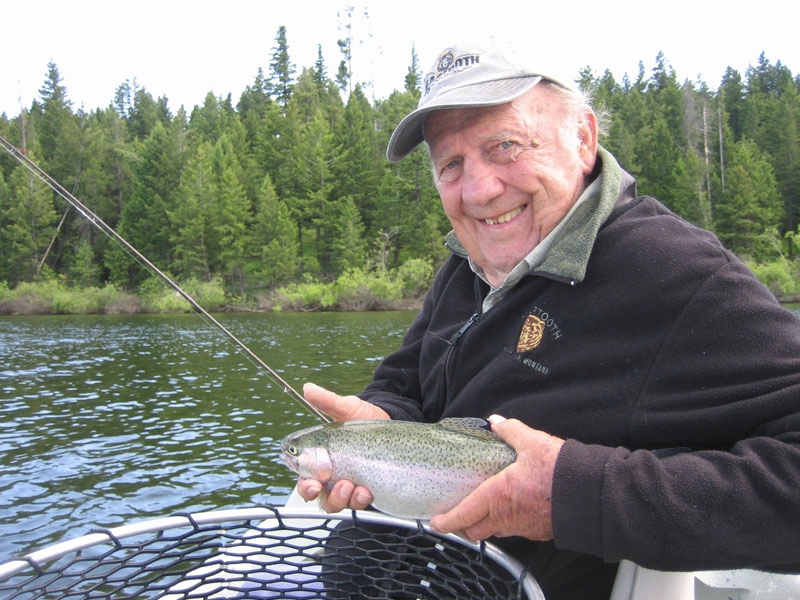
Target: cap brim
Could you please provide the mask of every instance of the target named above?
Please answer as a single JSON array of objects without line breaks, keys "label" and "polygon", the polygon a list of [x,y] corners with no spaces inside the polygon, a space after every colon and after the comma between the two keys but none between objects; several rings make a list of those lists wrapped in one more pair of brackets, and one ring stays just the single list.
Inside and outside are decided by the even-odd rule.
[{"label": "cap brim", "polygon": [[532,88],[542,80],[542,76],[536,75],[486,82],[459,87],[437,95],[433,103],[424,104],[405,117],[396,127],[387,146],[386,156],[389,162],[396,163],[409,154],[417,146],[424,141],[423,130],[424,121],[430,112],[443,109],[488,106],[493,106],[512,101]]}]

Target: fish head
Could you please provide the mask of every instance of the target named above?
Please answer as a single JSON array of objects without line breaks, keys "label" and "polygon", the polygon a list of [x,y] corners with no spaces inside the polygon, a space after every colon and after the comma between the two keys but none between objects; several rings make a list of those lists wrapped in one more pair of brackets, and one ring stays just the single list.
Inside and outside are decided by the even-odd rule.
[{"label": "fish head", "polygon": [[330,454],[326,446],[326,438],[321,426],[317,426],[288,435],[281,441],[281,457],[288,467],[302,477],[315,479],[323,483],[330,481],[333,476],[333,466]]}]

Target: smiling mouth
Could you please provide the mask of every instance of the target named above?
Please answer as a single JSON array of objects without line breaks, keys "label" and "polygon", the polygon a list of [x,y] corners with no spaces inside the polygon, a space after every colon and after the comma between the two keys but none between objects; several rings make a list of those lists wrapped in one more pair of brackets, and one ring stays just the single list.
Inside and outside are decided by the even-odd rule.
[{"label": "smiling mouth", "polygon": [[523,205],[496,218],[487,218],[482,221],[488,225],[493,225],[502,224],[507,222],[513,219],[520,214],[525,209],[527,205]]}]

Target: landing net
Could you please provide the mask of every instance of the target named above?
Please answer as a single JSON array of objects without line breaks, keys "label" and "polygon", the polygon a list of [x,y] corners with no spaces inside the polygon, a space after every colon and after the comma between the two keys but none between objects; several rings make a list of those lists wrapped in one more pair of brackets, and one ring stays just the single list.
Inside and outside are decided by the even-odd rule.
[{"label": "landing net", "polygon": [[365,511],[323,514],[311,509],[264,507],[178,515],[96,532],[36,551],[26,557],[0,563],[0,599],[151,599],[176,600],[229,598],[428,599],[512,599],[545,600],[537,582],[518,562],[490,543],[472,543],[454,535],[441,535],[431,532],[425,524]]}]

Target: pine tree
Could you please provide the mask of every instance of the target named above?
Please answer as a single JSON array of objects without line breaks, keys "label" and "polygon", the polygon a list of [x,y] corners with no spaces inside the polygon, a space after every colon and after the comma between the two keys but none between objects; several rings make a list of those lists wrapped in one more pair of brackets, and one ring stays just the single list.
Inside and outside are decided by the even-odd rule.
[{"label": "pine tree", "polygon": [[772,167],[753,141],[744,140],[736,144],[731,155],[727,176],[726,189],[715,208],[715,228],[721,240],[733,251],[743,256],[748,256],[758,260],[774,258],[775,240],[781,215],[781,202]]},{"label": "pine tree", "polygon": [[286,199],[286,203],[298,226],[298,240],[300,256],[306,256],[307,242],[305,232],[313,230],[317,240],[323,235],[322,231],[326,225],[325,219],[320,217],[325,214],[327,203],[331,193],[333,179],[331,168],[334,154],[333,137],[328,121],[320,107],[306,125],[300,127],[290,169],[294,174],[294,185],[291,193]]},{"label": "pine tree", "polygon": [[70,266],[68,279],[71,284],[80,287],[90,287],[99,285],[100,281],[100,267],[96,260],[94,252],[89,241],[84,240],[75,253],[75,257]]},{"label": "pine tree", "polygon": [[718,93],[723,105],[725,114],[727,115],[727,121],[732,131],[734,141],[739,141],[744,133],[744,116],[746,100],[742,78],[738,71],[729,67],[724,74]]},{"label": "pine tree", "polygon": [[219,194],[219,190],[214,173],[210,144],[207,142],[200,145],[193,156],[189,160],[181,176],[180,185],[176,194],[173,207],[167,210],[171,231],[169,240],[173,247],[174,257],[170,269],[184,279],[195,278],[202,280],[210,280],[211,274],[209,249],[213,244],[213,232],[210,224],[211,214],[215,209],[215,202]]},{"label": "pine tree", "polygon": [[251,219],[250,202],[243,184],[244,174],[235,151],[235,147],[227,136],[220,138],[214,149],[214,159],[219,196],[215,205],[211,208],[209,217],[212,234],[210,251],[212,271],[223,276],[229,283],[233,292],[244,296],[244,271],[246,236]]},{"label": "pine tree", "polygon": [[291,98],[293,79],[295,71],[295,67],[290,60],[285,26],[279,26],[275,39],[276,46],[273,49],[272,59],[270,65],[270,76],[269,81],[271,94],[279,106],[285,110]]},{"label": "pine tree", "polygon": [[5,259],[5,270],[9,277],[8,282],[13,286],[23,281],[31,281],[38,276],[43,264],[46,250],[51,240],[58,217],[53,202],[53,194],[49,187],[25,168],[19,167],[13,171],[9,181],[9,199],[0,238],[3,248],[0,253]]},{"label": "pine tree", "polygon": [[414,45],[412,45],[411,56],[411,61],[405,78],[404,91],[413,94],[419,92],[422,75],[419,63],[419,59]]},{"label": "pine tree", "polygon": [[269,176],[265,176],[257,198],[254,221],[247,244],[248,258],[245,269],[248,276],[258,287],[271,287],[289,282],[297,275],[299,268],[298,242],[297,227],[286,205],[278,199]]},{"label": "pine tree", "polygon": [[349,270],[363,267],[366,257],[366,248],[364,230],[358,210],[352,197],[344,197],[337,200],[332,206],[329,225],[321,254],[321,261],[333,276],[338,276]]},{"label": "pine tree", "polygon": [[349,197],[355,202],[369,238],[374,236],[378,230],[386,228],[378,200],[378,190],[384,165],[384,159],[376,135],[372,109],[358,84],[351,94],[347,103],[343,119],[334,130],[334,144],[336,148],[331,168],[334,179],[332,193],[332,197]]},{"label": "pine tree", "polygon": [[[171,259],[170,226],[166,208],[171,206],[180,182],[185,149],[180,138],[180,121],[175,120],[168,131],[161,122],[157,122],[150,136],[144,142],[137,153],[134,174],[134,185],[129,199],[125,203],[121,213],[118,232],[153,263],[163,270],[168,270]],[[113,281],[126,288],[135,287],[145,279],[147,274],[136,266],[123,252],[112,251],[108,254],[106,265],[115,275]]]},{"label": "pine tree", "polygon": [[50,172],[57,180],[62,181],[64,176],[69,172],[69,168],[61,170],[52,164],[56,159],[59,147],[66,143],[71,141],[71,135],[75,132],[68,129],[70,122],[74,119],[71,109],[71,104],[67,97],[67,91],[57,65],[51,61],[48,66],[48,71],[45,81],[39,91],[41,102],[41,112],[36,124],[37,139],[41,160],[49,165]]}]

